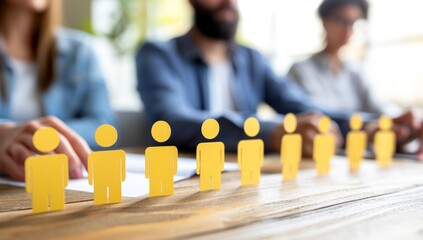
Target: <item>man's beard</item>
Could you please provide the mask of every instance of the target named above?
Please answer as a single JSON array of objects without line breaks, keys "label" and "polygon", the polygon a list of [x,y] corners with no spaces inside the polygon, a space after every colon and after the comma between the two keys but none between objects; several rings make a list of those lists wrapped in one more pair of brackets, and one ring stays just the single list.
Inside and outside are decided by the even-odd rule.
[{"label": "man's beard", "polygon": [[[239,20],[239,15],[238,10],[226,4],[212,10],[204,8],[199,4],[195,4],[194,7],[195,14],[194,19],[194,23],[198,30],[209,38],[228,41],[234,39],[236,33]],[[228,9],[228,8],[236,13],[236,18],[231,21],[227,21],[217,20],[215,16],[218,12],[224,9]]]}]

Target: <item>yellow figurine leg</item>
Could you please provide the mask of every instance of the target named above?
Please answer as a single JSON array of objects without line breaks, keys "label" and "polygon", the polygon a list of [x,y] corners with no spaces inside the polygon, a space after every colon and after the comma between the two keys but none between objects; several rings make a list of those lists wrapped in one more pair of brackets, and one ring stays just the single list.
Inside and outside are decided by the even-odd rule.
[{"label": "yellow figurine leg", "polygon": [[254,185],[258,185],[260,182],[260,170],[256,170],[251,172],[252,173],[252,177],[251,181],[252,179],[251,183]]},{"label": "yellow figurine leg", "polygon": [[174,186],[173,177],[167,177],[163,179],[162,184],[162,195],[165,196],[169,196],[174,194]]},{"label": "yellow figurine leg", "polygon": [[287,164],[286,163],[283,167],[283,175],[284,181],[288,181],[291,180],[292,176],[291,175],[290,166]]},{"label": "yellow figurine leg", "polygon": [[60,191],[54,191],[54,192],[50,194],[50,210],[52,211],[63,210],[65,207],[65,196],[64,192],[59,190]]},{"label": "yellow figurine leg", "polygon": [[157,178],[153,177],[155,178],[150,178],[149,186],[150,188],[149,195],[150,197],[154,197],[161,196],[162,194],[161,184],[161,180]]},{"label": "yellow figurine leg", "polygon": [[297,177],[298,169],[298,165],[296,164],[294,165],[292,165],[291,168],[292,175],[290,176],[292,176],[292,180],[295,180]]},{"label": "yellow figurine leg", "polygon": [[325,175],[328,175],[330,172],[330,160],[327,160],[325,164]]},{"label": "yellow figurine leg", "polygon": [[215,174],[215,175],[211,177],[211,188],[212,190],[216,190],[221,188],[221,175],[222,174],[219,173]]},{"label": "yellow figurine leg", "polygon": [[323,174],[323,169],[322,165],[320,161],[319,161],[317,162],[316,163],[316,168],[318,176],[322,176]]},{"label": "yellow figurine leg", "polygon": [[34,192],[32,195],[33,200],[32,198],[33,212],[35,213],[39,213],[46,212],[49,210],[48,203],[49,199],[48,198],[48,194],[44,193],[39,193]]},{"label": "yellow figurine leg", "polygon": [[94,182],[94,205],[99,205],[108,203],[107,188],[108,187],[104,184],[100,184],[100,182]]},{"label": "yellow figurine leg", "polygon": [[109,203],[118,203],[122,202],[121,184],[119,181],[117,184],[114,184],[109,187]]},{"label": "yellow figurine leg", "polygon": [[251,172],[245,169],[241,172],[241,185],[244,186],[251,185]]},{"label": "yellow figurine leg", "polygon": [[204,174],[201,174],[200,177],[200,191],[206,191],[210,190],[211,182],[211,176],[207,174],[208,175]]}]

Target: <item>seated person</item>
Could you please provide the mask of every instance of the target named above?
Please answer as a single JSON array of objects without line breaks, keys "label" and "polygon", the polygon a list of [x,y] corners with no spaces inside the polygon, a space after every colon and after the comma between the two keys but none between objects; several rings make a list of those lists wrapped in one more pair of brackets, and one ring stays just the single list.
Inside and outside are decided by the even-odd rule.
[{"label": "seated person", "polygon": [[24,163],[27,158],[37,153],[32,144],[32,136],[41,126],[51,126],[58,130],[61,136],[61,142],[56,151],[69,156],[69,172],[71,178],[82,178],[82,166],[86,164],[86,160],[90,151],[89,145],[95,146],[94,134],[97,127],[104,123],[114,123],[114,116],[109,104],[104,80],[87,36],[78,32],[58,28],[58,20],[60,0],[30,0],[26,1],[14,0],[2,0],[0,4],[0,172],[4,173],[16,180],[24,180]]},{"label": "seated person", "polygon": [[[275,120],[261,121],[260,137],[265,141],[266,150],[279,151],[281,139],[284,134],[282,123],[284,114],[292,112],[299,115],[297,132],[303,136],[303,153],[305,157],[311,156],[313,139],[317,132],[317,122],[320,112],[328,115],[339,124],[343,133],[347,132],[350,113],[332,112],[315,106],[295,83],[276,76],[263,56],[255,50],[237,44],[234,39],[239,17],[236,0],[189,0],[194,10],[194,25],[188,33],[167,42],[147,42],[140,49],[136,57],[138,89],[144,103],[149,123],[152,124],[158,120],[168,121],[172,127],[171,142],[181,148],[192,150],[203,140],[201,136],[201,125],[206,118],[216,118],[220,124],[221,130],[218,138],[225,143],[227,151],[236,151],[238,142],[244,138],[243,125],[245,118],[256,115],[257,107],[265,101],[281,115]],[[412,138],[409,132],[408,120],[414,121],[414,116],[408,114],[405,119],[395,120],[398,127],[405,131],[399,135],[399,141],[408,141]],[[338,130],[338,125],[334,123],[331,131],[337,136],[339,146],[343,139]]]},{"label": "seated person", "polygon": [[382,105],[375,97],[364,78],[362,73],[348,63],[340,58],[340,49],[348,43],[353,33],[353,27],[355,22],[360,19],[367,19],[368,11],[368,4],[366,0],[324,0],[319,8],[319,16],[323,22],[326,38],[326,47],[320,52],[303,61],[293,65],[288,74],[289,78],[295,81],[311,98],[315,103],[336,109],[381,114],[384,112]]}]

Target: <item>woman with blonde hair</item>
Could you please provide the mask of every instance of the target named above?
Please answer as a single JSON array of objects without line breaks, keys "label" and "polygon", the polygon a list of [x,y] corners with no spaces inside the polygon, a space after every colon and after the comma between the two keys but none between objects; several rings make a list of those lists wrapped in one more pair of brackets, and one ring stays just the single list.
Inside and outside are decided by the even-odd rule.
[{"label": "woman with blonde hair", "polygon": [[91,150],[89,146],[94,146],[94,133],[96,128],[103,123],[114,123],[114,116],[109,104],[107,92],[103,77],[91,46],[89,37],[79,32],[60,28],[60,18],[61,0],[0,0],[0,171],[17,180],[24,180],[23,164],[26,158],[38,153],[32,143],[32,137],[36,130],[44,126],[54,127],[60,134],[61,142],[55,153],[65,153],[69,158],[69,173],[71,178],[82,178],[82,166],[86,164],[87,157]]}]

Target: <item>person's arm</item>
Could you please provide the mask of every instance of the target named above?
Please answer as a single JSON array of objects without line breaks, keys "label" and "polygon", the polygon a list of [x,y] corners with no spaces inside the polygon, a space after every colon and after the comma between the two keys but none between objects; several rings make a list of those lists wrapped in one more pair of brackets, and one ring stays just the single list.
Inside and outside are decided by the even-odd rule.
[{"label": "person's arm", "polygon": [[96,128],[103,124],[107,124],[116,125],[115,117],[110,105],[108,94],[105,83],[104,78],[94,51],[88,46],[82,46],[79,51],[80,51],[78,59],[79,65],[84,67],[86,77],[83,82],[85,91],[84,98],[80,107],[79,116],[64,122],[86,140],[91,147],[97,146],[94,137]]},{"label": "person's arm", "polygon": [[362,100],[362,111],[364,112],[373,113],[379,115],[383,114],[385,112],[385,108],[383,106],[381,101],[377,98],[368,81],[364,78],[364,74],[362,72],[356,71],[352,73],[353,75],[355,85],[356,84],[358,97]]},{"label": "person's arm", "polygon": [[[220,115],[213,115],[209,112],[195,109],[188,103],[185,95],[189,94],[182,83],[181,74],[175,67],[177,59],[173,59],[166,51],[154,44],[146,43],[140,50],[137,55],[136,60],[138,84],[138,90],[143,101],[150,123],[160,120],[165,120],[172,126],[172,135],[168,143],[182,148],[194,150],[197,145],[204,140],[200,130],[203,122],[207,119],[212,118],[218,120],[220,127],[220,132],[215,141],[220,141],[224,142],[228,151],[236,152],[238,142],[244,138],[245,134],[243,128],[244,121],[252,116],[239,113],[231,113]],[[258,136],[268,143],[270,140],[270,134],[280,122],[266,121],[260,121],[261,130]]]},{"label": "person's arm", "polygon": [[309,91],[310,85],[307,81],[307,79],[304,75],[304,70],[299,63],[295,63],[290,69],[287,74],[287,78],[292,81],[296,83],[299,87],[305,91]]}]

